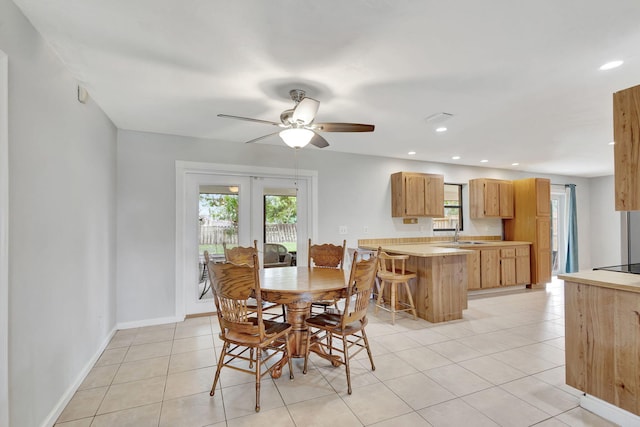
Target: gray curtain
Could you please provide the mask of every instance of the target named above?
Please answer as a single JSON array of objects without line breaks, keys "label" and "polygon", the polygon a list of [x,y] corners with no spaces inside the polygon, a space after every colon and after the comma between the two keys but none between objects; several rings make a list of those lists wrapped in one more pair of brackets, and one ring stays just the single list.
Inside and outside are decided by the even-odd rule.
[{"label": "gray curtain", "polygon": [[566,184],[565,187],[569,190],[568,213],[568,233],[567,242],[566,265],[565,269],[567,273],[577,272],[579,270],[578,259],[578,245],[577,222],[576,199],[576,184]]}]

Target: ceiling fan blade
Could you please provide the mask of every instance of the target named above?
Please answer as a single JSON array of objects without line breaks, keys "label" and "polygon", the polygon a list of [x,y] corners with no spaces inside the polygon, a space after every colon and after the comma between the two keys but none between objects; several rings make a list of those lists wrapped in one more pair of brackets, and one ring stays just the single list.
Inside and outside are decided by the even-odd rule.
[{"label": "ceiling fan blade", "polygon": [[325,132],[370,132],[374,131],[375,126],[368,124],[346,123],[315,123],[313,126],[313,130]]},{"label": "ceiling fan blade", "polygon": [[314,120],[318,110],[320,102],[314,99],[310,98],[303,98],[298,104],[295,108],[293,114],[292,121],[297,123],[310,124]]},{"label": "ceiling fan blade", "polygon": [[247,143],[253,143],[272,136],[279,134],[280,131],[276,132],[269,134],[256,138],[255,138],[251,140],[245,142]]},{"label": "ceiling fan blade", "polygon": [[312,138],[309,143],[319,148],[324,148],[328,146],[329,146],[329,144],[326,140],[325,138],[314,132],[314,136]]},{"label": "ceiling fan blade", "polygon": [[280,123],[269,121],[258,119],[229,115],[223,114],[219,114],[216,116],[223,118],[227,118],[240,120],[253,122],[272,125],[279,126],[281,126],[281,123]]}]

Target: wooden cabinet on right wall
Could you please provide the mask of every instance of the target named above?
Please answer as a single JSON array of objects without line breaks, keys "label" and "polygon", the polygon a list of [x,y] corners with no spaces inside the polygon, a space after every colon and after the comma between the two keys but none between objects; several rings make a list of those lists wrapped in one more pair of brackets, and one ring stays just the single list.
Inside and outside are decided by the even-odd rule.
[{"label": "wooden cabinet on right wall", "polygon": [[514,205],[513,186],[511,181],[485,178],[469,180],[470,217],[474,219],[481,218],[512,218],[514,213]]},{"label": "wooden cabinet on right wall", "polygon": [[615,210],[620,211],[640,210],[640,175],[637,171],[640,167],[640,85],[614,93],[613,97],[614,153],[615,197]]}]

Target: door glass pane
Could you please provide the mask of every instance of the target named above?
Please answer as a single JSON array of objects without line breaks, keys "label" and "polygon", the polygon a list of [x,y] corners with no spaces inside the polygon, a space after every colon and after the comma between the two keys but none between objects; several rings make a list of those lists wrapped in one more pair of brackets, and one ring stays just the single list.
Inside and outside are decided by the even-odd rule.
[{"label": "door glass pane", "polygon": [[264,253],[264,264],[265,268],[280,266],[286,266],[295,265],[297,253],[297,200],[296,193],[294,188],[264,188],[264,240],[265,244]]},{"label": "door glass pane", "polygon": [[205,263],[205,251],[207,251],[210,259],[215,261],[224,259],[224,244],[228,247],[238,246],[239,240],[238,228],[239,208],[239,186],[235,185],[226,186],[204,185],[200,187],[199,202],[199,246],[198,250],[200,270],[200,299],[211,298],[212,296],[209,286]]}]

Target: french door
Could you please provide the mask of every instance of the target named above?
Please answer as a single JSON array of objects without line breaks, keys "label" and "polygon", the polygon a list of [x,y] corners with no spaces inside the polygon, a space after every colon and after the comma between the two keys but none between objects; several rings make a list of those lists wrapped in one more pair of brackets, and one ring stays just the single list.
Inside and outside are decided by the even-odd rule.
[{"label": "french door", "polygon": [[266,219],[265,204],[267,197],[280,196],[289,196],[295,199],[295,224],[291,224],[295,230],[295,241],[286,244],[298,259],[306,260],[307,242],[312,218],[313,204],[310,195],[314,186],[315,172],[307,173],[306,177],[298,171],[278,170],[274,173],[266,168],[257,171],[247,168],[246,172],[215,170],[210,171],[199,168],[189,171],[177,166],[177,192],[176,289],[176,313],[178,317],[215,311],[211,297],[211,290],[207,291],[208,281],[203,275],[205,249],[213,259],[223,259],[222,243],[231,246],[251,246],[257,239],[261,265],[263,265],[264,243],[269,241],[265,228]]}]

